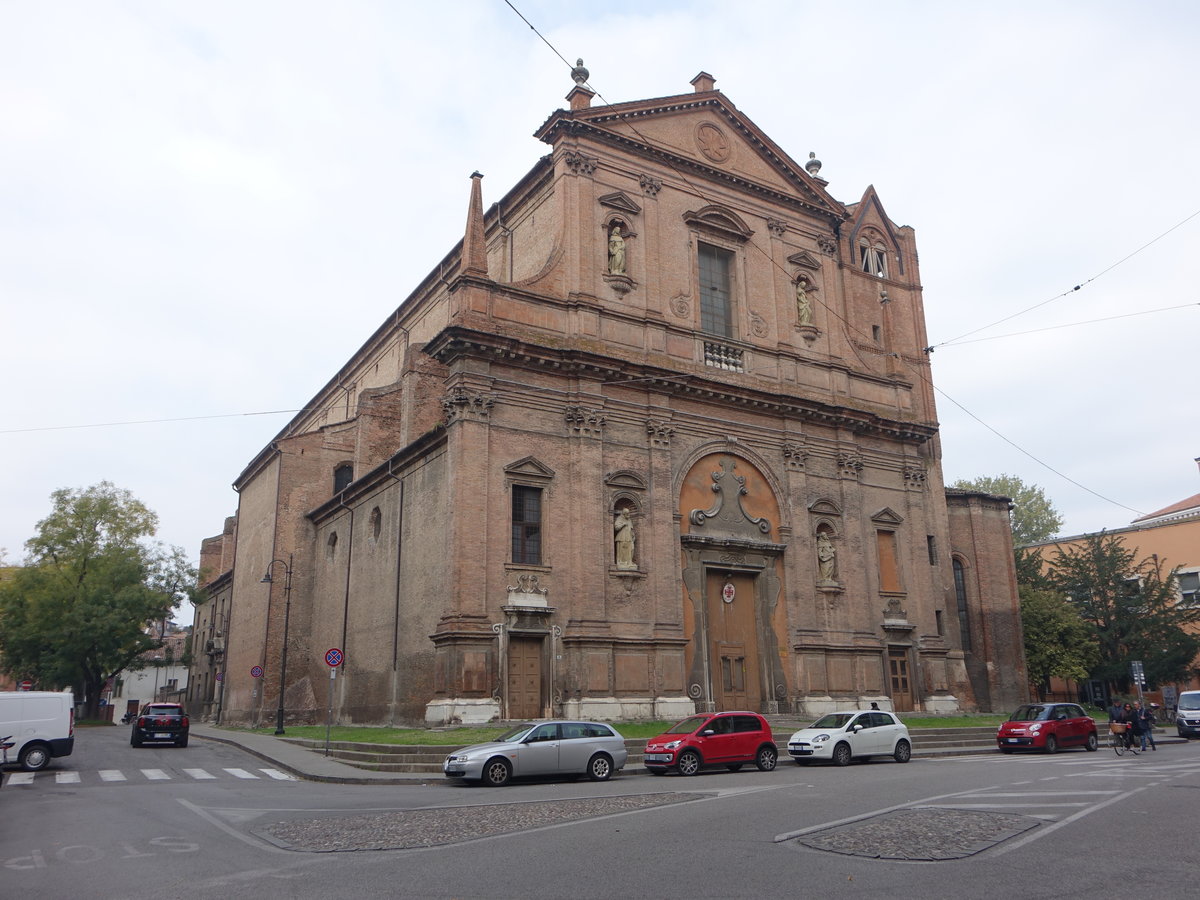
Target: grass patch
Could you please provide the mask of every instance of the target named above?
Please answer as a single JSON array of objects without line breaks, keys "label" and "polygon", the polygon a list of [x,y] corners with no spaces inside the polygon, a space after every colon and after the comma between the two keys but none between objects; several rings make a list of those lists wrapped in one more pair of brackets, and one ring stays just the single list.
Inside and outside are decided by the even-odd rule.
[{"label": "grass patch", "polygon": [[[484,725],[469,727],[453,727],[434,729],[412,728],[391,728],[364,726],[333,726],[328,735],[333,742],[345,742],[418,746],[463,746],[491,741],[507,730],[509,726]],[[1007,717],[1003,715],[923,716],[902,715],[901,718],[910,729],[969,727],[998,727]],[[673,722],[662,721],[650,722],[613,722],[617,730],[627,739],[646,739],[663,733]],[[286,726],[285,737],[324,741],[326,736],[325,726],[297,726]],[[274,733],[273,726],[256,729],[230,729],[269,735]]]}]

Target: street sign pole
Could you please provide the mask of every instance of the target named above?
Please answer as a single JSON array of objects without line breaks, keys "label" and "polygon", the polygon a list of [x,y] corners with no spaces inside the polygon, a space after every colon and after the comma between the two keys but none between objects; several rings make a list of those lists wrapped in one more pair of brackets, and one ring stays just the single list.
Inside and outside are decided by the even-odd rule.
[{"label": "street sign pole", "polygon": [[335,682],[338,667],[344,663],[344,656],[340,648],[330,648],[325,655],[325,661],[330,668],[330,681],[328,693],[328,702],[326,735],[325,756],[328,757],[329,751],[333,701]]},{"label": "street sign pole", "polygon": [[329,697],[328,701],[327,722],[325,752],[325,756],[329,757],[330,736],[332,716],[333,696],[337,671],[337,667],[331,667],[330,672]]}]

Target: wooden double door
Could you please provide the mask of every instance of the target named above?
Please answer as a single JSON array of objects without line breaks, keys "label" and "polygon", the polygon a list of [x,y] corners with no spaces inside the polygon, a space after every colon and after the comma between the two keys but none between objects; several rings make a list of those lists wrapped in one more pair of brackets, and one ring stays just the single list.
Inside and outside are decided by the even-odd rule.
[{"label": "wooden double door", "polygon": [[532,719],[542,717],[544,712],[543,691],[544,678],[543,669],[543,647],[544,641],[543,637],[510,636],[507,649],[507,716],[511,719]]}]

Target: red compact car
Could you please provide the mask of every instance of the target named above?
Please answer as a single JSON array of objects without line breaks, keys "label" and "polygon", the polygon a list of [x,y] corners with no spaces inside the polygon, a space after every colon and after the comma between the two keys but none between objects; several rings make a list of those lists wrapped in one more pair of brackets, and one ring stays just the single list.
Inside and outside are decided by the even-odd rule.
[{"label": "red compact car", "polygon": [[1026,704],[1016,710],[1000,727],[997,734],[998,748],[1006,754],[1017,750],[1043,750],[1048,753],[1054,753],[1061,747],[1080,746],[1091,752],[1097,750],[1098,744],[1096,723],[1078,704],[1070,703]]},{"label": "red compact car", "polygon": [[731,771],[738,771],[746,763],[754,763],[762,772],[775,769],[778,758],[778,752],[769,723],[761,716],[753,712],[737,711],[694,715],[676,724],[666,732],[647,741],[643,761],[646,769],[653,774],[660,775],[673,769],[683,775],[695,775],[705,766],[724,766]]}]

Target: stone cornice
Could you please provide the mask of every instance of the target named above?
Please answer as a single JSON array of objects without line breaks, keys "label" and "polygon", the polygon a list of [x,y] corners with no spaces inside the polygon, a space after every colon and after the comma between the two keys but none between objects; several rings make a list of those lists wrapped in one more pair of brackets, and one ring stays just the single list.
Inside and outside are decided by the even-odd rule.
[{"label": "stone cornice", "polygon": [[600,381],[623,382],[635,377],[645,390],[722,403],[849,430],[857,434],[884,436],[916,444],[924,443],[937,433],[937,425],[901,421],[864,410],[778,393],[778,381],[761,388],[715,381],[705,373],[637,365],[578,348],[546,347],[528,341],[454,327],[444,330],[426,345],[425,351],[444,364],[450,364],[458,357],[489,356],[510,365],[540,369],[566,375],[583,375]]}]

